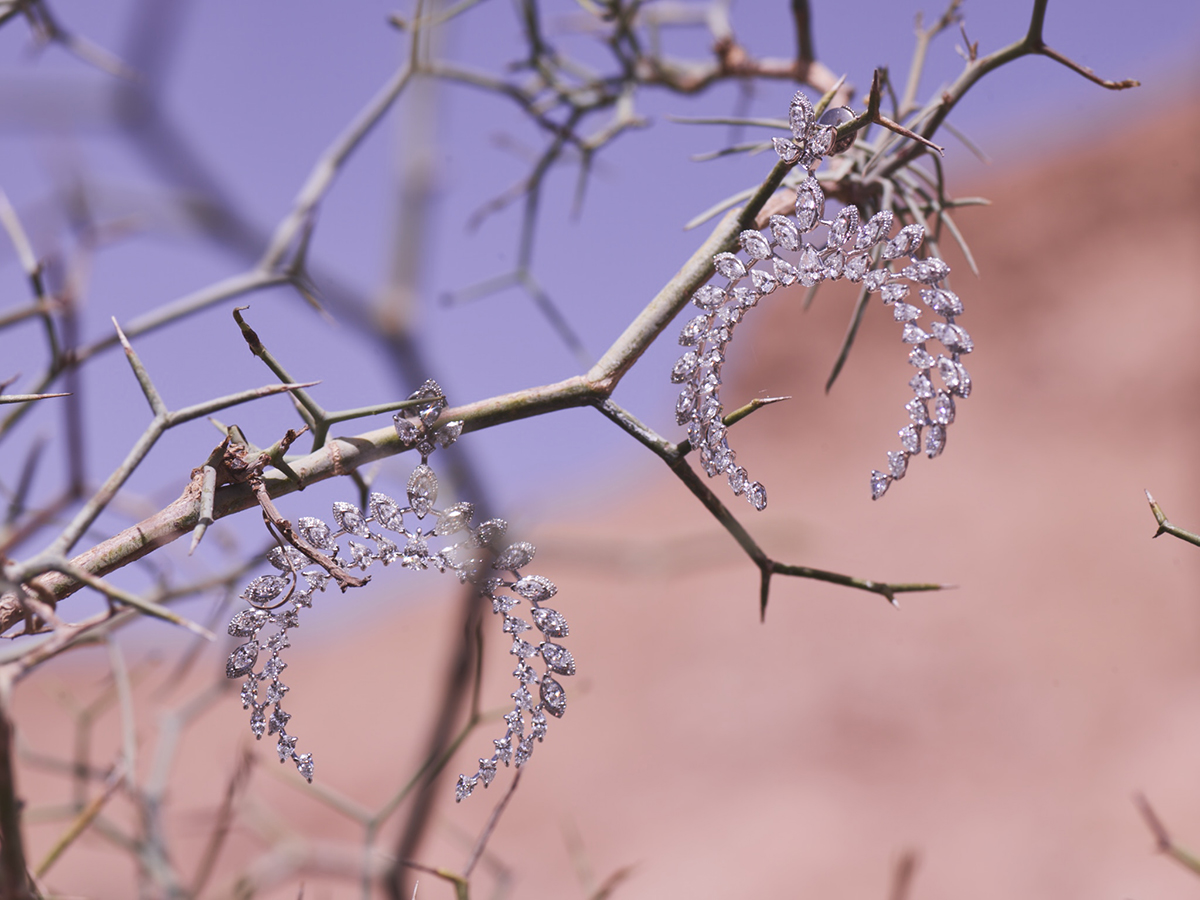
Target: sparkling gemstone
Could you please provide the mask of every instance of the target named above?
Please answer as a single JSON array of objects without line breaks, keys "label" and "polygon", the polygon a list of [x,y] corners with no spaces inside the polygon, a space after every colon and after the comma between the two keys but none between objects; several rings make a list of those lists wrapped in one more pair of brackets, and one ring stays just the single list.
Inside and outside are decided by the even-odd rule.
[{"label": "sparkling gemstone", "polygon": [[672,383],[681,383],[685,381],[695,372],[699,362],[698,354],[694,350],[689,350],[684,353],[676,362],[672,369],[671,376]]},{"label": "sparkling gemstone", "polygon": [[492,740],[496,749],[495,758],[507,765],[511,758],[512,753],[511,744],[511,739],[507,734],[504,738]]},{"label": "sparkling gemstone", "polygon": [[291,715],[278,706],[276,706],[268,723],[268,734],[273,734],[284,731]]},{"label": "sparkling gemstone", "polygon": [[791,164],[797,161],[801,154],[801,150],[793,141],[775,136],[772,140],[773,146],[780,159],[786,163]]},{"label": "sparkling gemstone", "polygon": [[910,380],[909,385],[917,396],[924,399],[931,399],[934,395],[934,391],[931,379],[923,373],[918,373]]},{"label": "sparkling gemstone", "polygon": [[899,322],[910,322],[919,317],[921,313],[920,309],[910,304],[903,302],[896,302],[893,307],[893,311],[894,319]]},{"label": "sparkling gemstone", "polygon": [[727,298],[724,290],[713,285],[705,285],[695,292],[691,302],[697,307],[710,312],[722,306]]},{"label": "sparkling gemstone", "polygon": [[752,287],[737,287],[732,292],[732,296],[739,307],[746,309],[754,307],[757,303],[761,295],[759,291]]},{"label": "sparkling gemstone", "polygon": [[371,548],[359,542],[351,540],[349,543],[349,548],[351,556],[348,567],[357,567],[365,570],[374,559],[373,552]]},{"label": "sparkling gemstone", "polygon": [[949,350],[953,353],[970,353],[973,349],[973,343],[968,333],[962,327],[955,324],[938,322],[931,326],[934,336]]},{"label": "sparkling gemstone", "polygon": [[531,717],[531,729],[530,736],[540,741],[543,739],[547,731],[547,721],[544,714],[541,710],[536,710]]},{"label": "sparkling gemstone", "polygon": [[569,633],[569,627],[564,617],[558,611],[546,608],[536,607],[530,612],[535,624],[542,633],[549,637],[567,637]]},{"label": "sparkling gemstone", "polygon": [[696,392],[695,388],[690,384],[686,384],[680,394],[676,406],[676,416],[677,424],[682,425],[687,423],[690,419],[695,408]]},{"label": "sparkling gemstone", "polygon": [[266,704],[277,703],[283,699],[283,698],[290,689],[287,685],[274,679],[267,687],[265,694],[265,700]]},{"label": "sparkling gemstone", "polygon": [[902,282],[893,282],[883,285],[881,292],[881,299],[886,304],[890,304],[902,300],[908,296],[910,286]]},{"label": "sparkling gemstone", "polygon": [[807,149],[814,158],[819,158],[828,154],[832,148],[836,134],[836,129],[819,126],[814,128]]},{"label": "sparkling gemstone", "polygon": [[969,376],[963,365],[941,355],[937,361],[939,374],[947,390],[953,394],[965,398],[969,396],[971,385]]},{"label": "sparkling gemstone", "polygon": [[932,337],[918,326],[911,322],[907,322],[904,326],[902,334],[902,342],[910,344],[922,344]]},{"label": "sparkling gemstone", "polygon": [[469,779],[461,773],[456,784],[455,794],[456,802],[460,802],[470,796],[474,789],[477,782],[475,776]]},{"label": "sparkling gemstone", "polygon": [[377,545],[376,556],[385,566],[396,560],[399,552],[396,544],[385,538],[379,536],[376,540]]},{"label": "sparkling gemstone", "polygon": [[[527,565],[533,560],[536,550],[534,545],[528,542],[516,542],[507,547],[499,554],[494,562],[493,567],[499,570],[516,572]],[[540,576],[528,576],[535,579]]]},{"label": "sparkling gemstone", "polygon": [[548,675],[542,679],[540,690],[540,698],[542,707],[554,717],[559,718],[564,714],[566,707],[566,698],[564,688],[552,677]]},{"label": "sparkling gemstone", "polygon": [[439,536],[445,536],[457,533],[467,529],[474,512],[473,504],[466,502],[460,502],[452,505],[438,514],[438,522],[432,533]]},{"label": "sparkling gemstone", "polygon": [[422,518],[431,511],[437,499],[438,493],[438,482],[436,476],[431,468],[424,464],[417,466],[409,477],[407,488],[409,504],[418,518]]},{"label": "sparkling gemstone", "polygon": [[775,276],[784,285],[789,285],[799,280],[800,274],[796,268],[790,263],[778,257],[773,257],[772,264]]},{"label": "sparkling gemstone", "polygon": [[311,753],[307,753],[298,755],[295,760],[298,772],[308,783],[312,783],[314,770],[313,758]]},{"label": "sparkling gemstone", "polygon": [[810,177],[798,186],[795,211],[799,232],[805,233],[813,229],[821,217],[824,207],[824,194],[817,179]]},{"label": "sparkling gemstone", "polygon": [[514,765],[518,768],[522,767],[531,757],[533,750],[533,743],[531,738],[525,737],[518,741],[515,753],[514,761]]},{"label": "sparkling gemstone", "polygon": [[304,571],[302,574],[305,579],[308,593],[319,590],[323,591],[329,579],[328,573],[322,570]]},{"label": "sparkling gemstone", "polygon": [[249,583],[240,598],[258,606],[269,604],[281,595],[292,584],[291,579],[278,575],[264,575],[255,578]]},{"label": "sparkling gemstone", "polygon": [[228,626],[228,633],[232,636],[250,637],[254,635],[261,629],[268,619],[268,615],[265,611],[256,609],[244,609],[237,612],[231,619]]},{"label": "sparkling gemstone", "polygon": [[527,659],[532,657],[537,651],[530,643],[522,639],[514,637],[512,645],[509,652],[521,659]]},{"label": "sparkling gemstone", "polygon": [[497,771],[497,763],[495,757],[488,759],[479,759],[478,776],[486,789],[495,778]]},{"label": "sparkling gemstone", "polygon": [[904,276],[914,281],[932,285],[948,276],[951,268],[941,258],[931,257],[914,263],[901,271]]},{"label": "sparkling gemstone", "polygon": [[745,469],[739,466],[735,466],[729,470],[728,477],[729,484],[735,496],[739,496],[746,490],[749,480]]},{"label": "sparkling gemstone", "polygon": [[704,337],[709,327],[709,317],[703,315],[695,317],[688,322],[681,331],[678,339],[680,345],[688,347],[696,346]]},{"label": "sparkling gemstone", "polygon": [[823,277],[830,280],[835,280],[841,277],[845,262],[845,255],[839,250],[835,250],[826,257],[824,261],[825,267],[823,273]]},{"label": "sparkling gemstone", "polygon": [[266,719],[262,708],[256,708],[252,714],[250,720],[250,728],[256,739],[260,739],[265,732],[266,728]]},{"label": "sparkling gemstone", "polygon": [[734,283],[746,275],[746,268],[740,259],[732,253],[719,253],[712,259],[717,272]]},{"label": "sparkling gemstone", "polygon": [[336,546],[332,539],[332,533],[328,525],[321,520],[313,517],[300,517],[296,523],[297,531],[308,543],[321,550],[335,550]]},{"label": "sparkling gemstone", "polygon": [[878,500],[885,494],[892,480],[891,476],[883,472],[874,469],[871,473],[871,495],[873,500]]},{"label": "sparkling gemstone", "polygon": [[541,603],[553,597],[557,591],[557,587],[548,579],[539,575],[529,575],[521,578],[512,586],[512,590],[532,604]]},{"label": "sparkling gemstone", "polygon": [[906,453],[913,454],[920,452],[920,428],[910,424],[899,430],[899,435],[902,447]]},{"label": "sparkling gemstone", "polygon": [[870,259],[867,255],[863,254],[851,258],[845,265],[843,272],[845,277],[852,282],[856,283],[862,280],[870,263]]},{"label": "sparkling gemstone", "polygon": [[950,290],[927,288],[921,290],[921,297],[930,308],[938,314],[948,318],[963,314],[963,307],[960,299]]},{"label": "sparkling gemstone", "polygon": [[750,483],[746,491],[747,498],[757,511],[762,511],[767,506],[767,496],[765,488],[760,482],[755,481]]},{"label": "sparkling gemstone", "polygon": [[507,527],[507,521],[500,519],[494,518],[481,523],[474,531],[475,541],[482,546],[492,546],[505,534]]},{"label": "sparkling gemstone", "polygon": [[291,647],[290,642],[285,631],[279,631],[268,640],[266,646],[274,654]]},{"label": "sparkling gemstone", "polygon": [[890,272],[886,269],[882,268],[867,273],[863,278],[863,282],[869,293],[880,290],[884,285],[890,276]]},{"label": "sparkling gemstone", "polygon": [[408,418],[402,410],[393,416],[394,428],[399,439],[403,445],[410,446],[417,442],[422,436],[424,429],[422,424],[417,420]]},{"label": "sparkling gemstone", "polygon": [[810,101],[802,91],[797,91],[793,97],[789,109],[789,122],[794,138],[802,147],[807,140],[813,127],[814,121],[813,109]]},{"label": "sparkling gemstone", "polygon": [[560,645],[550,642],[543,642],[540,648],[543,659],[551,670],[558,674],[570,676],[575,674],[575,664],[572,654],[565,648]]},{"label": "sparkling gemstone", "polygon": [[377,524],[386,529],[398,532],[403,530],[403,515],[398,503],[390,496],[377,492],[372,492],[369,497],[368,510],[371,516]]},{"label": "sparkling gemstone", "polygon": [[840,210],[830,226],[827,247],[839,247],[849,239],[857,240],[859,225],[859,215],[858,210],[855,206],[849,205]]},{"label": "sparkling gemstone", "polygon": [[904,477],[907,467],[908,455],[899,451],[888,451],[889,469],[893,480],[898,480]]},{"label": "sparkling gemstone", "polygon": [[893,213],[887,209],[877,213],[862,227],[855,244],[855,248],[860,250],[869,248],[887,235],[891,228],[893,219]]},{"label": "sparkling gemstone", "polygon": [[460,420],[455,420],[447,423],[435,431],[434,438],[439,447],[445,448],[453,444],[461,435],[465,424]]},{"label": "sparkling gemstone", "polygon": [[240,678],[251,672],[257,660],[260,648],[259,642],[252,640],[234,649],[227,660],[226,673],[227,678]]},{"label": "sparkling gemstone", "polygon": [[333,517],[342,531],[364,537],[369,536],[369,530],[362,512],[354,504],[338,501],[333,504]]},{"label": "sparkling gemstone", "polygon": [[910,254],[918,248],[924,236],[924,227],[919,224],[907,225],[899,231],[896,236],[886,244],[882,252],[883,259],[893,259]]},{"label": "sparkling gemstone", "polygon": [[769,294],[775,290],[779,283],[775,277],[765,270],[755,268],[750,272],[754,288],[762,294]]},{"label": "sparkling gemstone", "polygon": [[278,740],[276,749],[281,763],[291,757],[298,739],[281,732]]},{"label": "sparkling gemstone", "polygon": [[510,633],[514,635],[518,635],[525,631],[530,629],[531,626],[521,618],[507,615],[505,615],[502,630],[505,633]]},{"label": "sparkling gemstone", "polygon": [[949,394],[945,392],[938,392],[934,403],[933,422],[943,425],[948,425],[953,423],[955,416],[955,405],[953,397]]},{"label": "sparkling gemstone", "polygon": [[773,237],[777,245],[788,251],[796,251],[800,245],[800,234],[795,224],[785,216],[779,215],[771,215],[769,222]]},{"label": "sparkling gemstone", "polygon": [[919,426],[925,424],[928,419],[928,412],[926,406],[925,401],[919,398],[915,398],[907,403],[905,407],[909,414],[914,424]]},{"label": "sparkling gemstone", "polygon": [[264,679],[274,679],[286,669],[288,665],[286,662],[276,655],[272,655],[264,665],[261,677]]},{"label": "sparkling gemstone", "polygon": [[771,255],[769,241],[757,230],[744,230],[739,237],[739,242],[742,249],[752,260],[768,259]]},{"label": "sparkling gemstone", "polygon": [[707,422],[719,418],[722,411],[721,405],[714,394],[710,393],[705,393],[701,398],[697,406],[697,410],[696,414],[701,422]]},{"label": "sparkling gemstone", "polygon": [[941,425],[935,424],[930,427],[925,436],[925,445],[924,449],[927,456],[931,459],[939,455],[945,447],[946,435],[945,427]]},{"label": "sparkling gemstone", "polygon": [[926,370],[934,365],[934,358],[925,350],[921,347],[914,347],[909,356],[909,363],[920,370]]},{"label": "sparkling gemstone", "polygon": [[252,706],[257,706],[257,679],[253,678],[244,682],[241,690],[240,697],[243,705],[243,709],[248,709]]}]

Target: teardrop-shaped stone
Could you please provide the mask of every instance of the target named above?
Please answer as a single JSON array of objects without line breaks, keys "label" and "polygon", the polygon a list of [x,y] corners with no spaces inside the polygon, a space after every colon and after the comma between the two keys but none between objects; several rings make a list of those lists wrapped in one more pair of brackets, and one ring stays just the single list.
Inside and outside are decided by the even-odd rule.
[{"label": "teardrop-shaped stone", "polygon": [[836,136],[836,129],[825,126],[814,126],[806,148],[808,152],[815,160],[830,153]]},{"label": "teardrop-shaped stone", "polygon": [[768,259],[771,254],[770,245],[766,238],[757,230],[749,229],[741,232],[739,236],[739,243],[743,251],[753,260]]},{"label": "teardrop-shaped stone", "polygon": [[550,642],[543,642],[540,648],[543,659],[551,670],[558,674],[570,676],[575,674],[575,664],[572,654],[565,648],[560,645]]},{"label": "teardrop-shaped stone", "polygon": [[368,537],[370,533],[363,514],[356,505],[346,502],[338,501],[333,504],[332,510],[334,519],[343,531],[362,537]]},{"label": "teardrop-shaped stone", "polygon": [[920,309],[910,304],[903,302],[897,302],[893,307],[893,311],[894,319],[898,322],[911,322],[919,317],[921,313]]},{"label": "teardrop-shaped stone", "polygon": [[753,284],[755,289],[763,294],[769,294],[775,290],[779,283],[771,274],[764,270],[755,268],[750,272]]},{"label": "teardrop-shaped stone", "polygon": [[554,717],[559,718],[566,712],[566,698],[564,689],[555,679],[547,675],[542,678],[540,689],[541,706]]},{"label": "teardrop-shaped stone", "polygon": [[539,575],[529,575],[521,578],[511,587],[512,591],[524,598],[532,604],[542,603],[554,596],[558,588],[548,579]]},{"label": "teardrop-shaped stone", "polygon": [[926,350],[921,347],[914,347],[909,356],[909,360],[910,364],[922,371],[927,370],[934,365],[934,359]]},{"label": "teardrop-shaped stone", "polygon": [[403,445],[411,446],[420,438],[424,430],[423,426],[417,419],[408,418],[402,410],[393,416],[394,428],[398,437]]},{"label": "teardrop-shaped stone", "polygon": [[445,448],[456,442],[463,432],[464,422],[460,420],[456,420],[447,423],[436,430],[433,436],[438,446]]},{"label": "teardrop-shaped stone", "polygon": [[910,454],[914,454],[920,452],[920,428],[910,424],[899,430],[899,435],[901,444],[905,452]]},{"label": "teardrop-shaped stone", "polygon": [[929,417],[925,401],[919,398],[914,398],[908,402],[905,407],[908,412],[913,423],[919,426],[927,423]]},{"label": "teardrop-shaped stone", "polygon": [[861,281],[865,274],[870,263],[869,257],[865,254],[860,254],[846,262],[843,273],[845,277],[854,283]]},{"label": "teardrop-shaped stone", "polygon": [[735,282],[746,275],[746,268],[740,259],[732,253],[721,253],[714,256],[713,262],[716,270],[721,276]]},{"label": "teardrop-shaped stone", "polygon": [[918,373],[910,380],[909,384],[918,398],[929,399],[934,398],[934,391],[932,382],[928,376],[923,373]]},{"label": "teardrop-shaped stone", "polygon": [[793,265],[778,257],[773,257],[772,262],[775,277],[784,285],[790,285],[799,279],[799,272]]},{"label": "teardrop-shaped stone", "polygon": [[950,273],[950,268],[942,259],[931,257],[914,263],[901,271],[904,276],[916,282],[932,285],[947,277]]},{"label": "teardrop-shaped stone", "polygon": [[747,498],[751,504],[756,510],[760,511],[764,510],[767,504],[767,496],[765,488],[760,482],[754,481],[748,487],[746,491]]},{"label": "teardrop-shaped stone", "polygon": [[892,282],[883,285],[881,289],[881,298],[884,304],[890,304],[897,302],[906,298],[909,292],[909,285],[902,282]]},{"label": "teardrop-shaped stone", "polygon": [[902,342],[910,344],[922,344],[932,337],[918,326],[911,322],[906,322],[902,334]]},{"label": "teardrop-shaped stone", "polygon": [[425,401],[415,406],[415,411],[424,425],[428,426],[433,424],[447,405],[442,390],[436,381],[429,379],[424,382],[421,387],[409,395],[409,400],[420,400]]},{"label": "teardrop-shaped stone", "polygon": [[773,148],[782,161],[788,164],[795,163],[799,158],[801,154],[801,149],[792,141],[786,138],[774,137],[772,139]]},{"label": "teardrop-shaped stone", "polygon": [[825,266],[822,274],[824,278],[831,280],[835,280],[841,277],[845,261],[845,256],[843,252],[838,249],[827,255],[824,261]]},{"label": "teardrop-shaped stone", "polygon": [[863,276],[863,283],[869,294],[881,289],[887,281],[891,274],[886,268],[873,270]]},{"label": "teardrop-shaped stone", "polygon": [[517,542],[510,545],[499,554],[493,563],[493,568],[500,570],[516,572],[530,563],[534,557],[536,549],[532,543],[526,542]]},{"label": "teardrop-shaped stone", "polygon": [[226,674],[227,678],[239,678],[251,672],[257,660],[260,648],[259,642],[252,640],[234,649],[227,661]]},{"label": "teardrop-shaped stone", "polygon": [[438,482],[435,474],[431,468],[426,465],[422,464],[416,467],[410,476],[407,486],[407,492],[410,506],[419,519],[423,517],[431,511],[437,499],[438,493]]},{"label": "teardrop-shaped stone", "polygon": [[907,467],[908,455],[899,451],[888,451],[889,469],[893,480],[898,480],[904,477]]},{"label": "teardrop-shaped stone", "polygon": [[568,624],[563,616],[556,610],[540,607],[536,607],[530,612],[535,624],[542,633],[549,637],[567,637],[569,633]]},{"label": "teardrop-shaped stone", "polygon": [[885,494],[893,478],[886,473],[876,470],[872,470],[870,479],[871,487],[871,495],[873,500],[878,500]]}]

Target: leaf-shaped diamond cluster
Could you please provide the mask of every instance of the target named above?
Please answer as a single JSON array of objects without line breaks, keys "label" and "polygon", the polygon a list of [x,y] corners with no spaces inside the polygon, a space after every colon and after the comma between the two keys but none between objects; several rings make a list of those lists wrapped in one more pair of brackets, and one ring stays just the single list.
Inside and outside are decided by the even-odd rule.
[{"label": "leaf-shaped diamond cluster", "polygon": [[[880,499],[893,482],[904,477],[910,457],[922,451],[932,459],[945,449],[947,428],[955,419],[955,399],[969,396],[972,381],[960,358],[974,349],[971,338],[955,319],[964,311],[960,299],[943,284],[951,268],[937,256],[916,256],[925,236],[922,223],[907,224],[892,237],[893,213],[883,209],[864,222],[857,206],[847,204],[831,219],[824,219],[825,194],[813,172],[834,144],[836,129],[817,122],[811,103],[803,92],[796,92],[790,107],[791,138],[774,138],[774,148],[783,162],[801,167],[805,176],[797,182],[794,214],[770,216],[768,234],[750,228],[739,235],[740,253],[721,253],[713,258],[716,278],[696,291],[690,302],[701,311],[684,325],[678,342],[687,349],[672,368],[671,380],[682,386],[676,405],[677,423],[688,427],[688,438],[709,478],[725,474],[735,495],[744,496],[759,511],[767,505],[766,489],[739,464],[728,440],[720,394],[722,366],[736,327],[763,297],[782,287],[798,284],[808,287],[844,278],[879,296],[902,327],[901,340],[910,347],[908,359],[916,371],[909,384],[915,395],[906,406],[910,421],[899,432],[901,450],[888,452],[888,470],[871,472],[871,498]],[[925,326],[919,322],[925,308],[941,319]],[[823,240],[809,241],[814,232],[823,233]]]},{"label": "leaf-shaped diamond cluster", "polygon": [[[414,415],[396,414],[395,427],[401,442],[415,447],[423,458],[407,481],[407,505],[381,492],[370,493],[366,511],[347,501],[332,504],[333,527],[319,518],[303,517],[296,521],[297,546],[280,545],[266,557],[279,573],[253,578],[240,597],[251,605],[232,616],[228,634],[247,639],[229,655],[225,669],[228,678],[244,678],[241,693],[243,708],[251,710],[250,727],[256,738],[278,734],[277,750],[281,763],[291,758],[301,775],[312,782],[314,767],[312,754],[296,752],[297,738],[287,730],[291,716],[282,706],[289,688],[280,678],[287,666],[281,655],[290,645],[289,632],[299,627],[300,610],[311,607],[314,593],[324,590],[332,575],[312,557],[322,555],[330,566],[364,571],[376,563],[455,574],[461,583],[474,584],[503,621],[503,632],[512,636],[511,654],[517,658],[514,710],[505,717],[507,728],[490,758],[481,759],[475,775],[458,777],[456,799],[468,797],[478,783],[491,784],[499,763],[522,765],[531,757],[534,739],[543,740],[547,729],[546,713],[560,718],[566,710],[566,694],[556,676],[574,675],[575,663],[571,652],[556,641],[569,634],[564,615],[543,604],[557,593],[556,585],[541,575],[521,574],[533,559],[536,547],[529,542],[504,543],[508,523],[495,517],[473,526],[474,506],[464,501],[438,508],[439,483],[427,459],[436,446],[448,446],[462,431],[461,421],[433,428],[446,404],[438,384],[429,380],[408,399],[422,401]],[[530,617],[544,639],[533,644],[528,639],[529,623],[512,612],[523,600],[530,606]],[[546,670],[539,675],[529,661],[540,656]]]}]

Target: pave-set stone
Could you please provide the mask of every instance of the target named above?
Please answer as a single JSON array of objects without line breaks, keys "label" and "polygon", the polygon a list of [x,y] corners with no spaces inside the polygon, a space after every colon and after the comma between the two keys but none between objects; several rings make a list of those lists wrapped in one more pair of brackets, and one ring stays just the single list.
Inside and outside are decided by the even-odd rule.
[{"label": "pave-set stone", "polygon": [[[901,340],[910,347],[908,362],[919,371],[909,383],[917,397],[906,406],[911,422],[899,431],[902,450],[889,452],[887,470],[871,472],[871,496],[879,500],[893,482],[905,476],[909,457],[921,452],[934,459],[945,447],[947,429],[955,417],[955,398],[964,399],[970,395],[971,379],[960,359],[974,349],[972,339],[954,319],[964,311],[960,299],[943,285],[951,269],[940,258],[916,256],[926,234],[922,223],[906,224],[892,237],[893,212],[882,209],[864,222],[859,208],[845,205],[831,220],[824,219],[825,193],[813,172],[833,145],[835,129],[816,120],[811,103],[802,91],[795,94],[789,111],[792,139],[774,138],[774,149],[784,162],[801,167],[806,175],[797,182],[793,215],[771,215],[767,234],[751,228],[738,236],[741,255],[723,252],[713,258],[715,273],[726,285],[708,283],[695,292],[691,302],[702,314],[689,319],[680,334],[679,343],[688,348],[672,368],[671,380],[682,386],[676,405],[676,422],[687,427],[689,442],[709,478],[725,474],[735,495],[744,497],[759,511],[768,502],[764,485],[751,479],[728,442],[720,393],[722,367],[736,326],[759,300],[779,287],[799,284],[810,288],[824,281],[846,280],[861,284],[868,293],[878,293],[902,328]],[[918,294],[922,304],[944,320],[922,325],[923,309],[915,304]],[[826,228],[822,247],[805,240],[805,236],[819,228]]]},{"label": "pave-set stone", "polygon": [[[513,710],[505,716],[506,731],[472,776],[460,775],[454,792],[460,802],[480,783],[489,786],[501,762],[522,767],[547,732],[547,715],[560,718],[566,710],[566,692],[555,677],[575,674],[575,657],[556,640],[568,637],[569,627],[562,613],[543,605],[558,593],[556,585],[544,576],[520,573],[533,560],[536,548],[529,542],[505,543],[506,521],[493,518],[472,527],[473,504],[462,502],[438,509],[438,480],[427,459],[436,447],[452,444],[463,430],[461,421],[434,427],[446,404],[438,384],[429,380],[408,399],[420,402],[395,416],[395,428],[401,443],[416,448],[423,459],[407,481],[407,506],[384,493],[370,493],[366,512],[349,502],[333,503],[334,528],[318,518],[300,517],[294,526],[302,541],[329,557],[337,568],[365,570],[375,563],[399,563],[402,568],[455,573],[461,583],[472,583],[502,619],[502,629],[513,641],[510,652],[517,660]],[[288,633],[299,626],[299,614],[331,580],[330,572],[296,546],[282,545],[270,551],[266,559],[281,573],[255,577],[240,596],[251,605],[232,615],[227,633],[245,640],[232,651],[225,666],[228,678],[244,678],[240,695],[243,708],[251,710],[250,726],[255,737],[278,734],[277,750],[281,763],[291,759],[302,776],[312,782],[314,767],[312,754],[296,752],[297,738],[287,730],[291,715],[282,708],[289,687],[280,679],[287,666],[280,653],[290,645]],[[528,603],[532,625],[513,612],[522,602]],[[536,629],[545,639],[535,643],[521,636]],[[539,656],[545,668],[540,674],[530,663]],[[262,654],[268,654],[258,672],[255,668]]]}]

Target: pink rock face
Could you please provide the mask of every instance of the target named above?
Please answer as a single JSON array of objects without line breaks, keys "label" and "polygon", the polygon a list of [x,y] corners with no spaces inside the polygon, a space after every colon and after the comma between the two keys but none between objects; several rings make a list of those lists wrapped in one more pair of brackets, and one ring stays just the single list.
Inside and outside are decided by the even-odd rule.
[{"label": "pink rock face", "polygon": [[[739,445],[773,493],[766,513],[735,508],[775,558],[878,579],[953,583],[955,591],[902,596],[899,612],[875,595],[777,576],[764,624],[758,618],[758,573],[728,536],[651,459],[621,487],[574,499],[559,521],[527,535],[538,546],[538,567],[559,586],[578,669],[569,711],[531,761],[476,876],[481,897],[504,872],[518,897],[583,897],[580,859],[597,881],[633,865],[615,897],[885,897],[902,852],[918,852],[911,898],[1194,897],[1200,881],[1155,853],[1130,797],[1144,791],[1180,843],[1200,848],[1200,551],[1154,532],[1141,490],[1150,488],[1176,523],[1200,528],[1197,476],[1200,302],[1193,265],[1200,239],[1195,187],[1200,181],[1200,114],[1157,119],[1152,165],[1144,143],[1118,139],[977,187],[995,205],[959,215],[984,277],[977,280],[944,241],[957,290],[969,295],[977,391],[954,427],[954,447],[932,466],[920,459],[885,503],[870,503],[862,479],[895,434],[895,413],[910,395],[906,357],[888,310],[872,308],[847,367],[829,397],[822,390],[854,298],[826,294],[804,315],[798,287],[780,288],[746,325],[726,389],[732,399],[768,392],[795,398],[737,424]],[[436,591],[417,610],[391,616],[372,604],[368,627],[353,627],[353,600],[344,597],[347,621],[325,634],[308,630],[290,655],[291,711],[309,723],[305,738],[320,761],[319,784],[374,812],[417,770],[462,616],[453,586],[411,576],[402,589]],[[356,896],[363,827],[260,752],[210,888],[216,897],[249,876],[265,898]],[[173,863],[192,873],[247,734],[242,709],[226,694],[187,731],[166,792]],[[459,868],[512,773],[456,807],[451,780],[484,753],[494,720],[469,735],[444,775],[433,825],[417,857],[427,865]],[[65,712],[46,698],[65,680],[83,701],[99,691],[104,652],[90,650],[23,683],[16,699],[22,742],[33,751],[67,753],[73,739]],[[60,893],[132,897],[134,862],[93,833],[69,848],[48,881]],[[177,708],[216,678],[229,646],[211,652],[163,699],[162,667],[137,683],[140,778],[147,778],[156,741],[155,708]],[[41,821],[36,811],[70,797],[66,780],[24,759],[19,772],[34,863],[65,829],[67,820]],[[505,707],[511,686],[505,635],[487,628],[482,709]],[[107,766],[122,740],[112,714],[96,728],[92,765]],[[105,816],[136,833],[137,813],[118,794]],[[419,897],[450,896],[450,887],[422,874]],[[376,842],[391,853],[406,805]]]}]

